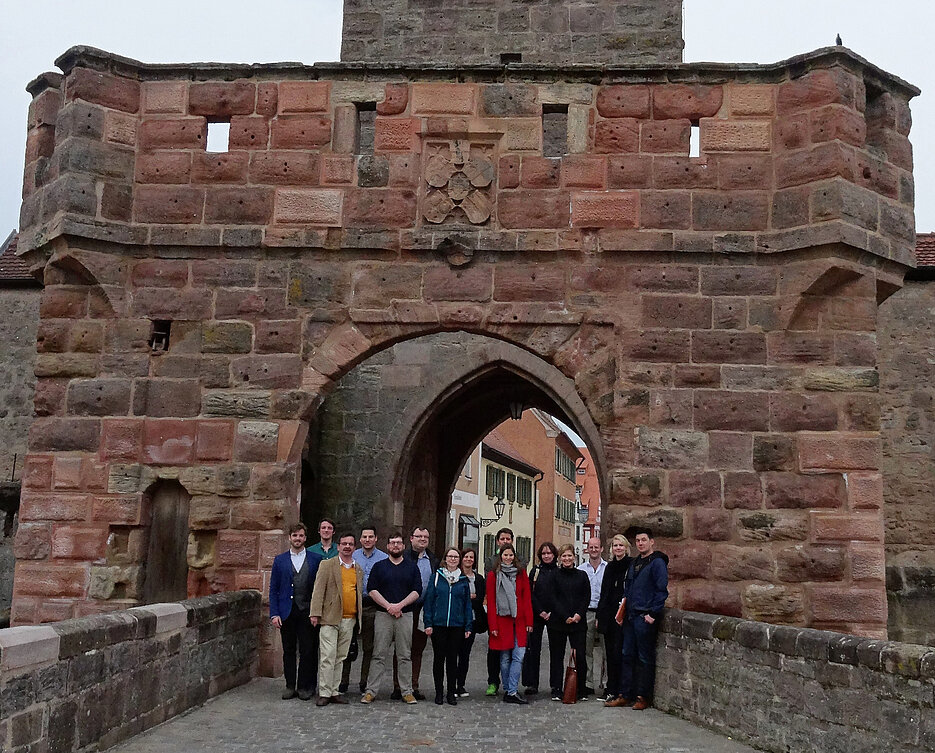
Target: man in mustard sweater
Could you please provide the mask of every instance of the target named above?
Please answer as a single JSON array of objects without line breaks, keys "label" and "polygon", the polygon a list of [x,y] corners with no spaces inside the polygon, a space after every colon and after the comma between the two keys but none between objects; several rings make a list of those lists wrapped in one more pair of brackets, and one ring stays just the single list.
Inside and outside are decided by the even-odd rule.
[{"label": "man in mustard sweater", "polygon": [[330,703],[346,704],[346,700],[338,692],[342,663],[347,655],[355,625],[358,625],[362,613],[363,571],[353,558],[356,539],[353,533],[342,533],[339,537],[337,546],[338,556],[323,562],[319,569],[312,595],[310,609],[310,619],[313,626],[320,626],[319,672],[319,695],[316,706],[324,706]]}]

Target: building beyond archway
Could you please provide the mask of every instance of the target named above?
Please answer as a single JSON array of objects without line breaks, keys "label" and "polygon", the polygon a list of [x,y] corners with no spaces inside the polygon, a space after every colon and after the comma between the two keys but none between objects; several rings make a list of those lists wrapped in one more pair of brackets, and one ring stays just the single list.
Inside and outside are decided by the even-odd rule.
[{"label": "building beyond archway", "polygon": [[[613,52],[618,68],[593,65],[597,52],[644,36],[586,29],[601,18],[625,25],[633,4],[606,0],[584,19],[575,3],[556,4],[574,25],[554,33],[570,44],[540,45],[530,27],[518,52],[491,10],[476,67],[457,63],[467,36],[423,34],[422,21],[441,11],[413,6],[405,67],[377,61],[312,66],[152,66],[87,48],[73,48],[57,61],[64,74],[45,74],[33,81],[19,246],[43,277],[34,420],[24,472],[12,621],[40,622],[115,608],[137,600],[92,591],[92,571],[106,561],[109,529],[119,525],[130,539],[148,525],[144,493],[155,481],[177,479],[190,494],[189,591],[266,587],[271,558],[285,547],[284,528],[297,517],[302,461],[320,406],[344,376],[390,346],[441,332],[463,331],[511,344],[564,375],[593,425],[607,489],[601,523],[610,531],[648,522],[665,541],[674,580],[671,605],[882,637],[886,624],[876,331],[878,305],[900,287],[914,245],[909,101],[919,91],[839,46],[767,66],[678,64],[678,0],[651,5],[652,45]],[[422,429],[426,438],[442,430],[439,420],[470,423],[473,442],[486,422],[444,393]],[[493,355],[468,375],[486,395],[514,390],[516,373]],[[347,54],[353,57],[362,37],[382,33],[381,8],[363,15],[349,2]],[[442,475],[419,478],[409,467],[393,476],[428,501]],[[228,151],[205,152],[207,124],[230,120]],[[560,50],[569,57],[513,65],[536,51]],[[404,431],[407,458],[431,445]],[[689,155],[695,128],[702,153]]]}]

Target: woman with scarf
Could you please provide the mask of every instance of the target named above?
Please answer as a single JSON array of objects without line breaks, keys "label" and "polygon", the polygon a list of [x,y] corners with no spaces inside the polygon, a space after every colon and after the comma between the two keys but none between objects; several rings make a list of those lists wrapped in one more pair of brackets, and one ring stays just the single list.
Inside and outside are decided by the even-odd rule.
[{"label": "woman with scarf", "polygon": [[624,701],[619,695],[620,666],[622,659],[622,626],[617,624],[615,617],[620,604],[625,594],[624,587],[626,575],[631,561],[629,542],[623,534],[617,534],[611,540],[611,560],[607,563],[603,577],[599,602],[596,615],[597,629],[604,635],[607,660],[607,677],[605,706],[614,707],[625,705]]},{"label": "woman with scarf", "polygon": [[461,555],[461,569],[469,584],[471,605],[473,613],[473,629],[470,635],[463,641],[459,650],[456,675],[457,681],[455,695],[461,697],[469,696],[464,684],[469,670],[470,656],[476,636],[487,631],[487,617],[483,604],[486,593],[484,576],[474,570],[477,556],[476,552],[472,549],[464,549]]},{"label": "woman with scarf", "polygon": [[[434,702],[440,706],[445,698],[450,705],[457,705],[455,690],[457,686],[457,663],[459,651],[464,640],[471,636],[473,628],[473,612],[471,607],[469,581],[459,568],[461,554],[457,548],[451,547],[445,551],[443,563],[429,579],[423,606],[423,617],[426,635],[431,638],[433,647],[433,674],[436,694]],[[444,695],[444,680],[446,673],[448,693]]]},{"label": "woman with scarf", "polygon": [[[549,639],[550,659],[550,680],[552,700],[561,701],[563,697],[564,673],[564,660],[566,639],[575,653],[577,675],[582,681],[580,687],[583,691],[583,680],[586,676],[587,668],[586,651],[587,611],[590,600],[590,583],[587,573],[577,569],[574,548],[568,543],[559,548],[559,566],[549,581],[542,597]],[[578,700],[586,698],[579,691]]]},{"label": "woman with scarf", "polygon": [[494,568],[487,578],[487,603],[489,634],[489,646],[492,650],[500,651],[501,681],[504,691],[503,702],[523,705],[529,702],[518,694],[518,689],[528,633],[532,631],[533,616],[529,578],[525,571],[517,567],[515,548],[508,543],[500,549]]},{"label": "woman with scarf", "polygon": [[552,542],[544,542],[538,549],[537,556],[539,563],[532,568],[529,575],[531,586],[534,618],[533,629],[528,638],[522,673],[523,683],[526,695],[535,695],[538,691],[540,671],[540,661],[543,632],[547,623],[543,615],[547,613],[542,603],[542,596],[548,589],[548,581],[557,568],[558,554],[557,549]]}]

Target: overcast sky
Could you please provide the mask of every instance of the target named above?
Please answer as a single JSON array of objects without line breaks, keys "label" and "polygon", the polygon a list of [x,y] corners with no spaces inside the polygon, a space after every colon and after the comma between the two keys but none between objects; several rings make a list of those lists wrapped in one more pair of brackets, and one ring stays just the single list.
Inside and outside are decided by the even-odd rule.
[{"label": "overcast sky", "polygon": [[[264,3],[241,0],[163,0],[159,4],[94,0],[4,0],[0,36],[0,172],[0,242],[18,223],[28,97],[23,87],[38,74],[54,68],[54,60],[72,45],[87,44],[146,62],[219,62],[334,61],[340,57],[341,3],[337,0],[270,0]],[[840,33],[846,45],[872,62],[923,89],[923,95],[913,101],[917,230],[935,231],[935,66],[929,58],[932,30],[935,26],[935,0],[785,0],[776,3],[759,0],[685,0],[685,61],[772,62],[834,43],[836,33]]]}]

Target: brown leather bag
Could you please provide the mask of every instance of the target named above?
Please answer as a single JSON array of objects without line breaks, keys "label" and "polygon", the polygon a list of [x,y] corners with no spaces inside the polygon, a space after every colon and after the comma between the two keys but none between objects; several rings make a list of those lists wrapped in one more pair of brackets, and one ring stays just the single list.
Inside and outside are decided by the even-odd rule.
[{"label": "brown leather bag", "polygon": [[568,665],[567,664],[564,681],[564,691],[562,701],[565,704],[574,704],[577,702],[578,690],[578,679],[577,672],[576,651],[572,649]]},{"label": "brown leather bag", "polygon": [[618,625],[622,625],[625,617],[626,611],[626,596],[621,601],[615,616],[615,621]]}]

